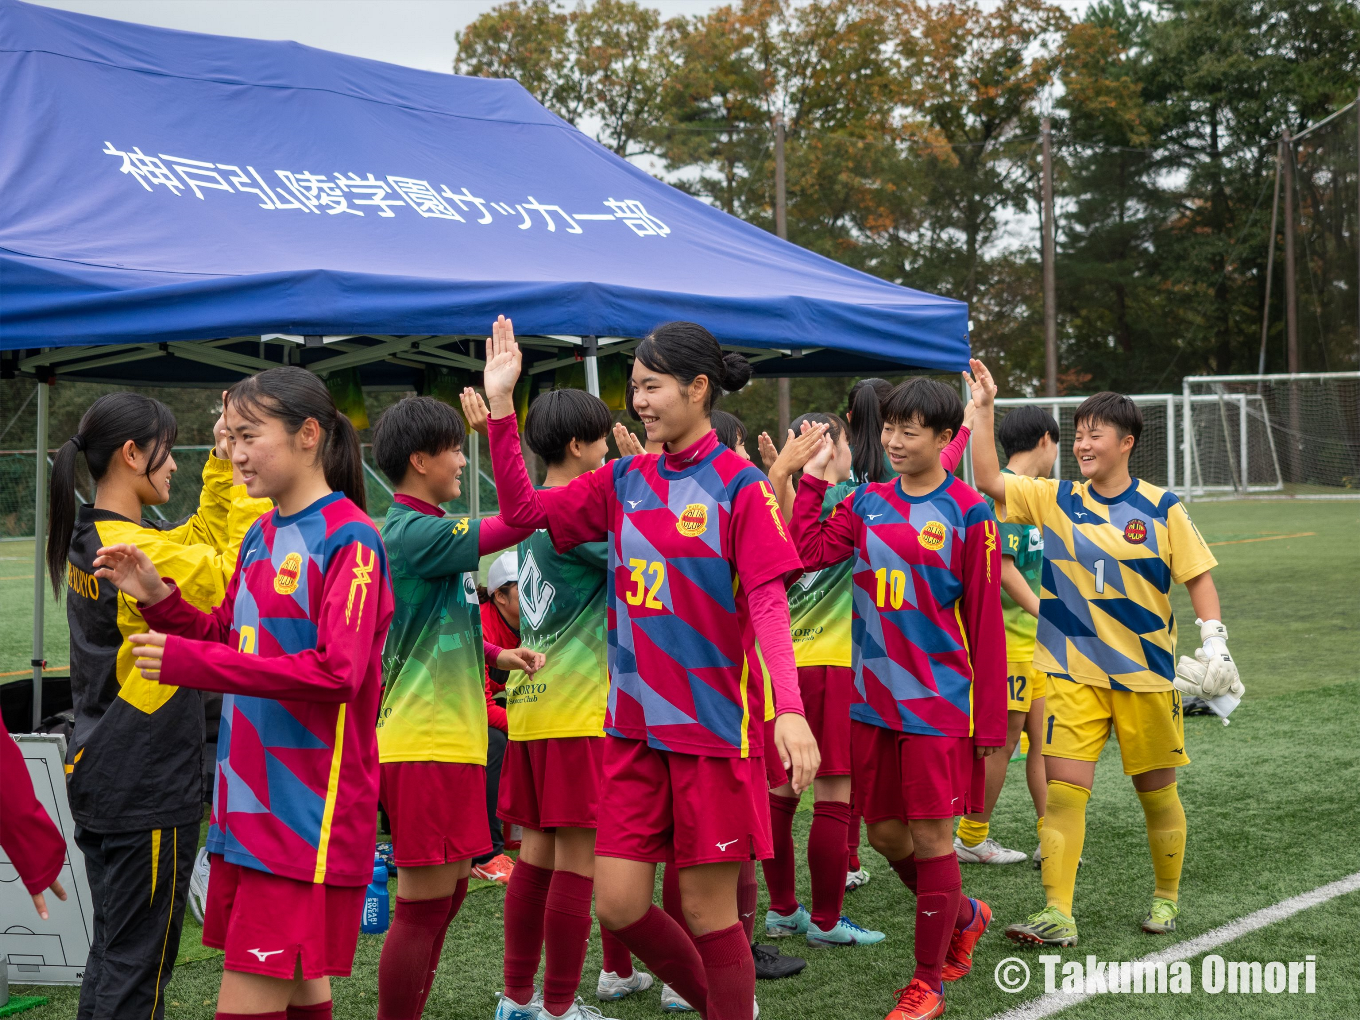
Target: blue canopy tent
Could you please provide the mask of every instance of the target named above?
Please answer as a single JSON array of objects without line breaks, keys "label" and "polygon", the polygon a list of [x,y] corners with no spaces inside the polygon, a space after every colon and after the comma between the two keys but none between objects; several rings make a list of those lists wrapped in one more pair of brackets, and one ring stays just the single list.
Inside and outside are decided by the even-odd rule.
[{"label": "blue canopy tent", "polygon": [[[625,351],[658,322],[685,317],[704,323],[725,345],[746,351],[760,373],[788,376],[960,370],[969,355],[966,304],[891,284],[801,249],[656,180],[550,113],[514,81],[435,74],[286,43],[209,36],[142,26],[0,0],[0,375],[214,388],[282,362],[324,374],[356,369],[364,386],[416,387],[431,370],[478,370],[477,343],[498,313],[512,314],[535,376],[585,357],[587,383],[598,390],[596,355]],[[46,449],[46,387],[39,387],[39,449]],[[45,518],[45,465],[39,456],[39,523]]]}]

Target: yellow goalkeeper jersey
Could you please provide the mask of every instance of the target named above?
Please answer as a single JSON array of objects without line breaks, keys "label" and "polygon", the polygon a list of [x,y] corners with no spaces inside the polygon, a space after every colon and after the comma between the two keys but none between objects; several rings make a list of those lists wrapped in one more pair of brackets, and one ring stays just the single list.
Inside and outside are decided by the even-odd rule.
[{"label": "yellow goalkeeper jersey", "polygon": [[1176,627],[1169,596],[1171,584],[1186,582],[1218,564],[1176,495],[1135,478],[1126,491],[1113,498],[1102,497],[1085,482],[1005,475],[1005,522],[1041,526],[1045,535],[1034,668],[1088,685],[1137,692],[1171,690],[1175,667]]}]

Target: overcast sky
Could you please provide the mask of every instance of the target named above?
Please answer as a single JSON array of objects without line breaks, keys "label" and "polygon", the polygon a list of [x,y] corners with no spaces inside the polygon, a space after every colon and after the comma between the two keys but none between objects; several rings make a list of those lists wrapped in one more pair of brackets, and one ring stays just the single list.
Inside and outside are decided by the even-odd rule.
[{"label": "overcast sky", "polygon": [[[325,49],[436,71],[450,72],[459,31],[481,13],[496,5],[497,0],[34,0],[45,5],[98,16],[189,31],[265,39],[290,40]],[[698,14],[719,5],[715,0],[643,0],[667,17]],[[1077,17],[1088,0],[1057,0]],[[980,0],[984,7],[993,5],[998,0]]]}]

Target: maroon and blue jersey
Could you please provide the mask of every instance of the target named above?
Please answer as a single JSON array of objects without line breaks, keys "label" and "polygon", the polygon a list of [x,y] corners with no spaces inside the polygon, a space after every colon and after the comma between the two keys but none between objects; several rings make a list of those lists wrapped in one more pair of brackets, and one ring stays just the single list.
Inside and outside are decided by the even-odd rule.
[{"label": "maroon and blue jersey", "polygon": [[952,475],[926,496],[907,496],[898,480],[860,485],[823,520],[818,520],[827,483],[804,475],[795,504],[792,527],[807,569],[817,570],[853,555],[852,663],[857,693],[850,715],[860,722],[908,733],[975,738],[980,745],[1003,746],[1006,728],[1005,637],[1000,598],[1001,559],[996,518],[982,496]]},{"label": "maroon and blue jersey", "polygon": [[719,442],[713,432],[683,452],[621,458],[564,486],[538,493],[547,512],[549,534],[559,552],[589,541],[607,540],[607,653],[611,682],[605,721],[606,732],[672,752],[719,757],[747,757],[762,752],[765,710],[763,678],[747,600],[749,591],[778,577],[790,581],[804,571],[768,481],[760,471]]},{"label": "maroon and blue jersey", "polygon": [[381,694],[381,652],[394,609],[386,552],[373,521],[341,493],[332,493],[293,515],[265,514],[247,531],[224,603],[208,615],[174,595],[143,611],[152,628],[174,635],[167,640],[160,682],[224,692],[208,850],[233,863],[305,882],[347,886],[366,885],[371,880],[377,804],[378,760],[375,726]]}]

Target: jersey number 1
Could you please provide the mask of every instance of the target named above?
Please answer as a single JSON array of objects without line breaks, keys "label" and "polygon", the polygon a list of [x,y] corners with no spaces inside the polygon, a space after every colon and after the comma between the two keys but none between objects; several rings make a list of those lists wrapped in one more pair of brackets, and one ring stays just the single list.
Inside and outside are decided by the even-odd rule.
[{"label": "jersey number 1", "polygon": [[1105,559],[1101,558],[1094,562],[1095,592],[1099,594],[1103,594],[1105,587]]}]

